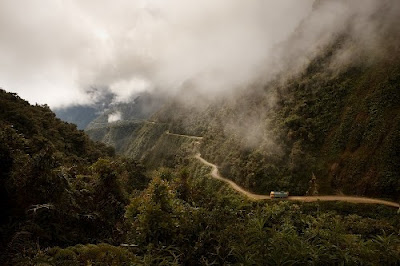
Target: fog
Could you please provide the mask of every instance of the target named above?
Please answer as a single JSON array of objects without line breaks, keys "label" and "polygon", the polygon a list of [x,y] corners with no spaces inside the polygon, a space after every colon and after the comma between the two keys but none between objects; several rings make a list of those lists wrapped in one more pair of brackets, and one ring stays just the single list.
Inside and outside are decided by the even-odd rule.
[{"label": "fog", "polygon": [[116,122],[117,121],[121,120],[122,115],[121,112],[117,111],[117,112],[112,113],[108,115],[108,123]]},{"label": "fog", "polygon": [[[117,0],[113,1],[97,0],[1,0],[0,8],[0,87],[15,92],[32,103],[49,104],[52,108],[80,104],[90,104],[102,97],[101,93],[114,93],[116,102],[126,102],[131,100],[133,95],[145,91],[172,94],[184,89],[194,90],[198,94],[212,98],[222,94],[226,94],[260,80],[264,82],[278,74],[289,69],[295,72],[300,70],[336,36],[345,30],[358,41],[338,52],[333,66],[346,64],[354,60],[354,44],[373,50],[379,46],[379,23],[371,20],[371,14],[384,2],[392,5],[397,1],[359,0],[350,1],[292,0],[253,0],[249,1],[235,0]],[[398,4],[385,17],[397,18]]]},{"label": "fog", "polygon": [[261,67],[273,52],[272,47],[287,38],[294,30],[298,24],[311,10],[312,0],[291,0],[277,1],[255,0],[251,1],[231,0],[205,0],[201,1],[189,0],[118,0],[114,1],[82,0],[61,1],[53,0],[1,0],[0,5],[0,86],[8,91],[15,92],[32,103],[49,104],[52,108],[74,104],[86,104],[93,101],[93,94],[86,92],[95,87],[106,88],[117,95],[116,101],[128,101],[131,95],[143,91],[176,92],[186,81],[194,81],[197,90],[209,94],[225,93],[234,88],[245,85],[259,75]]}]

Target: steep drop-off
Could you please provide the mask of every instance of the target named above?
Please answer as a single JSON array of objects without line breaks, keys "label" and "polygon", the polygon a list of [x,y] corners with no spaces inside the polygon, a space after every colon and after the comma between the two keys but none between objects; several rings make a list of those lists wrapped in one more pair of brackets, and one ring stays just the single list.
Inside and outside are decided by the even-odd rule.
[{"label": "steep drop-off", "polygon": [[143,189],[149,181],[143,174],[143,168],[133,160],[114,156],[114,149],[92,141],[83,131],[77,130],[76,125],[64,122],[57,118],[48,106],[31,105],[14,94],[0,90],[0,230],[0,265],[32,265],[38,263],[27,263],[22,257],[52,246],[66,246],[81,243],[96,243],[100,242],[117,243],[121,242],[121,234],[114,234],[122,228],[124,209],[130,194]]},{"label": "steep drop-off", "polygon": [[[276,189],[290,190],[293,194],[304,195],[309,189],[309,182],[314,175],[317,179],[320,193],[339,193],[388,197],[395,198],[399,196],[400,182],[400,146],[400,62],[398,54],[392,54],[390,58],[382,58],[368,65],[359,65],[343,69],[338,74],[326,70],[330,58],[329,54],[313,61],[303,73],[282,86],[272,84],[245,92],[235,100],[216,105],[210,105],[207,109],[196,112],[183,108],[177,108],[175,103],[159,112],[158,119],[169,124],[174,132],[201,135],[205,138],[201,146],[202,155],[219,166],[223,175],[231,177],[236,182],[256,192],[266,192]],[[271,97],[277,101],[271,104]]]},{"label": "steep drop-off", "polygon": [[[288,190],[294,195],[338,193],[375,196],[398,199],[400,192],[400,49],[399,22],[391,17],[382,16],[390,7],[387,0],[376,12],[375,22],[381,29],[375,40],[379,48],[364,47],[352,36],[345,32],[332,36],[332,40],[327,46],[320,48],[318,54],[300,71],[286,73],[264,84],[257,83],[222,99],[197,106],[183,103],[180,97],[166,105],[151,119],[167,125],[173,133],[203,136],[200,151],[206,159],[218,165],[222,174],[254,192],[265,193],[271,190]],[[153,140],[152,153],[162,152],[161,146],[153,144],[160,140]],[[315,176],[317,185],[310,189],[310,180]],[[341,57],[345,52],[352,55],[345,60]],[[135,147],[136,139],[132,139],[130,146]],[[130,148],[130,154],[134,153],[135,148]]]},{"label": "steep drop-off", "polygon": [[[116,146],[118,151],[153,166],[171,166],[178,161],[174,158],[190,153],[180,151],[187,149],[163,134],[168,128],[172,133],[203,136],[199,150],[205,159],[218,165],[222,175],[230,178],[240,185],[257,193],[266,193],[272,190],[288,190],[293,195],[318,194],[338,194],[361,195],[399,199],[400,191],[400,21],[394,11],[400,9],[394,0],[377,1],[375,9],[366,17],[351,17],[340,30],[331,34],[329,42],[324,42],[304,57],[309,56],[303,65],[289,63],[282,73],[267,81],[257,81],[245,88],[233,90],[217,100],[202,101],[201,97],[186,88],[151,117],[151,123],[145,123],[121,137],[110,129],[100,139]],[[307,18],[282,47],[295,54],[297,44],[301,45],[307,34]],[[354,30],[358,18],[368,21],[364,26],[369,38],[360,38],[360,29]],[[317,1],[313,13],[317,11],[330,1]],[[186,99],[192,99],[190,104]]]},{"label": "steep drop-off", "polygon": [[93,140],[102,142],[115,148],[118,153],[127,153],[130,142],[140,136],[142,127],[146,128],[147,125],[151,126],[155,125],[157,127],[153,122],[148,120],[160,107],[165,100],[159,95],[144,93],[130,102],[125,102],[113,104],[111,105],[98,116],[89,123],[85,129],[85,131]]}]

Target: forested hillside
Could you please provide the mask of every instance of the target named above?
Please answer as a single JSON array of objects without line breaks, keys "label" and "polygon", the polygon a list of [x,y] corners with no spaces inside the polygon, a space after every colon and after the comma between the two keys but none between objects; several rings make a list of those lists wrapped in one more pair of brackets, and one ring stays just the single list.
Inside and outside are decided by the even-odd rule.
[{"label": "forested hillside", "polygon": [[[225,88],[218,93],[196,87],[207,83],[213,88],[213,75],[219,76],[217,68],[183,82],[173,74],[192,64],[175,67],[162,60],[162,67],[169,66],[166,75],[171,74],[177,87],[168,96],[144,93],[132,102],[106,97],[104,110],[82,131],[73,124],[61,121],[46,105],[31,105],[16,94],[0,90],[0,265],[400,265],[400,211],[397,203],[400,199],[400,16],[400,5],[394,0],[365,0],[365,6],[353,6],[355,2],[343,0],[315,0],[310,15],[274,50],[276,56],[261,66],[258,59],[254,67],[262,74],[235,88]],[[124,72],[115,64],[95,67],[102,70],[97,78],[115,85],[113,89],[136,86],[137,82],[111,83],[114,74],[120,79],[136,77],[127,50],[122,49]],[[157,59],[150,57],[140,61],[143,49],[134,57],[149,76]],[[101,36],[101,46],[114,47],[119,39],[97,29],[94,33]],[[282,199],[269,196],[270,191],[287,191],[291,194]],[[158,18],[158,10],[146,6],[146,17]],[[321,15],[343,15],[343,21],[321,19]],[[183,57],[172,44],[167,50],[184,62]],[[151,84],[139,79],[142,89],[152,90]],[[146,32],[161,26],[162,15]],[[203,77],[211,79],[206,82],[195,82]],[[124,48],[129,47],[130,41],[124,39]],[[247,190],[261,195],[248,196]],[[330,20],[341,25],[333,27]],[[315,195],[329,195],[323,199]]]},{"label": "forested hillside", "polygon": [[[316,56],[299,71],[289,71],[265,83],[256,82],[234,94],[204,103],[199,96],[199,105],[185,103],[188,92],[183,91],[180,96],[162,108],[152,119],[169,126],[171,132],[204,137],[200,149],[204,157],[218,165],[222,174],[255,192],[266,193],[272,190],[286,190],[296,195],[305,195],[309,188],[310,178],[315,177],[321,194],[354,194],[399,199],[400,191],[400,156],[399,152],[400,132],[400,22],[387,14],[391,8],[390,1],[385,1],[382,5],[372,16],[375,24],[380,30],[375,37],[374,46],[365,46],[345,31],[337,33],[331,42],[319,49]],[[134,146],[137,139],[133,138],[129,145]],[[295,34],[302,35],[301,25]],[[148,133],[153,129],[146,127]]]},{"label": "forested hillside", "polygon": [[85,129],[85,131],[93,140],[102,142],[115,148],[118,153],[126,153],[130,143],[140,133],[139,129],[147,126],[148,125],[155,125],[151,121],[147,121],[156,111],[160,109],[165,100],[162,96],[148,93],[144,93],[129,101],[110,105],[109,108],[102,110],[98,116],[89,123]]},{"label": "forested hillside", "polygon": [[[276,189],[286,190],[302,195],[306,193],[309,181],[315,173],[322,193],[338,193],[380,196],[398,198],[400,186],[400,159],[399,155],[400,131],[400,55],[393,53],[368,65],[356,65],[342,70],[338,73],[327,70],[330,58],[328,54],[314,60],[305,72],[282,86],[272,84],[243,93],[237,100],[211,106],[204,110],[177,108],[177,102],[159,112],[158,118],[165,123],[171,123],[173,132],[204,136],[201,148],[202,154],[211,161],[219,164],[222,174],[257,192],[266,192]],[[272,105],[271,98],[277,99]]]},{"label": "forested hillside", "polygon": [[[161,130],[161,139],[147,157],[151,168],[158,167],[157,171],[148,172],[149,179],[144,174],[144,169],[133,160],[112,157],[112,150],[102,145],[94,143],[73,125],[62,122],[45,106],[31,106],[14,94],[1,91],[0,103],[1,113],[13,113],[1,116],[1,179],[2,196],[1,243],[0,262],[4,265],[180,265],[243,264],[261,265],[298,264],[334,265],[341,263],[373,265],[380,264],[390,265],[400,262],[398,229],[400,225],[396,210],[383,206],[320,202],[304,204],[278,201],[253,202],[236,193],[219,181],[208,178],[210,170],[190,155],[196,150],[200,139],[177,135]],[[136,143],[139,150],[147,150],[145,142],[159,135],[149,135],[153,130],[143,130],[141,142]],[[171,163],[168,168],[159,168],[159,163],[164,164]],[[164,150],[159,156],[156,150]],[[178,149],[184,153],[174,154]]]},{"label": "forested hillside", "polygon": [[64,122],[56,118],[54,113],[46,106],[32,106],[14,94],[0,90],[0,194],[1,213],[0,226],[1,235],[0,250],[0,260],[1,264],[21,256],[36,253],[38,248],[56,245],[66,246],[71,244],[105,242],[112,243],[121,238],[119,232],[124,212],[124,207],[128,200],[128,196],[134,189],[143,189],[147,182],[141,167],[133,161],[114,157],[114,149],[93,141],[82,131],[78,131],[75,125]]}]

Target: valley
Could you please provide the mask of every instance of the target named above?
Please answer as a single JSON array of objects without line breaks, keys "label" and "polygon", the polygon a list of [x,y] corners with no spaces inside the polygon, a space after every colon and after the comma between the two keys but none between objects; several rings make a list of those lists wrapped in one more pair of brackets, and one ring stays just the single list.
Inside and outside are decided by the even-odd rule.
[{"label": "valley", "polygon": [[[340,201],[353,203],[366,204],[379,204],[387,206],[396,208],[400,208],[400,204],[393,202],[384,200],[362,197],[356,197],[337,195],[324,195],[322,196],[290,196],[283,200],[300,201],[304,202],[327,201]],[[196,154],[195,158],[199,160],[204,164],[208,166],[212,167],[211,176],[216,179],[224,182],[236,191],[252,200],[271,200],[271,197],[268,195],[261,195],[252,193],[247,191],[230,180],[223,177],[219,174],[217,166],[203,159],[200,154]]]},{"label": "valley", "polygon": [[0,28],[4,36],[0,48],[0,125],[0,265],[73,265],[383,265],[400,265],[400,0],[320,0],[244,1],[238,0],[88,1],[48,2],[42,3],[0,0]]},{"label": "valley", "polygon": [[[379,199],[370,198],[364,197],[359,197],[340,195],[323,195],[319,196],[290,196],[283,200],[297,201],[304,202],[327,201],[340,201],[358,204],[378,204],[396,208],[400,208],[400,204],[395,202]],[[202,158],[200,153],[196,153],[194,157],[204,164],[212,169],[210,175],[214,178],[223,182],[242,195],[252,200],[271,200],[269,194],[265,195],[255,194],[251,192],[246,190],[235,183],[231,180],[221,176],[216,165],[209,162]],[[173,136],[181,137],[190,139],[194,140],[198,140],[195,144],[199,145],[199,141],[203,139],[203,137],[178,134],[176,134],[166,131],[165,134]]]}]

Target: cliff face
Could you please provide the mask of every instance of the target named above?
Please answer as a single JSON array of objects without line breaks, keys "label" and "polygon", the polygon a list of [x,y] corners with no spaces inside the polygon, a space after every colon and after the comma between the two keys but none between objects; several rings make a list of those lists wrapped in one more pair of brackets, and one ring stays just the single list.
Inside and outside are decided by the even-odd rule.
[{"label": "cliff face", "polygon": [[[255,191],[264,193],[276,189],[288,190],[295,194],[303,194],[308,190],[309,182],[314,172],[322,193],[342,192],[348,194],[370,195],[397,198],[400,187],[400,158],[399,154],[400,132],[400,57],[393,54],[393,58],[382,58],[367,66],[354,66],[337,73],[326,71],[326,62],[330,59],[329,55],[313,61],[304,73],[282,86],[270,85],[245,92],[234,101],[229,101],[210,106],[206,109],[198,112],[188,109],[176,107],[176,103],[164,109],[158,116],[160,120],[171,125],[176,132],[204,136],[201,146],[201,152],[209,160],[218,164],[223,175]],[[271,104],[271,98],[276,99]]]},{"label": "cliff face", "polygon": [[114,150],[100,143],[95,143],[83,132],[77,130],[75,125],[60,121],[47,106],[33,106],[12,93],[8,93],[0,89],[0,195],[0,205],[2,212],[0,223],[9,223],[12,217],[24,216],[28,207],[34,204],[49,203],[59,203],[68,192],[70,188],[69,178],[73,173],[77,174],[78,171],[84,172],[89,166],[100,158],[114,155]]},{"label": "cliff face", "polygon": [[139,129],[148,125],[153,125],[149,119],[162,105],[164,101],[163,97],[155,94],[144,93],[137,97],[131,102],[112,104],[88,124],[84,131],[94,140],[100,141],[114,147],[118,153],[124,153],[128,151],[129,142],[136,138],[140,131]]},{"label": "cliff face", "polygon": [[[256,82],[217,101],[203,103],[198,106],[185,104],[181,96],[167,103],[151,120],[163,126],[163,130],[144,124],[139,131],[141,135],[133,134],[127,142],[125,153],[144,160],[158,157],[153,155],[157,153],[163,154],[169,142],[162,133],[167,127],[173,133],[203,136],[200,147],[203,156],[218,165],[223,175],[256,192],[265,193],[271,190],[287,190],[294,194],[305,194],[309,187],[309,181],[315,174],[320,193],[341,193],[398,198],[400,194],[400,25],[397,13],[400,5],[395,1],[367,1],[361,10],[347,15],[345,21],[330,34],[317,35],[318,44],[312,49],[306,45],[313,14],[302,23],[287,43],[282,44],[291,54],[284,58],[285,62],[298,53],[309,59],[300,58],[286,65],[285,71],[265,82]],[[320,1],[314,7],[314,13],[327,7],[333,1]],[[172,161],[164,158],[161,163],[170,167]],[[142,156],[150,150],[152,156]],[[347,1],[340,1],[343,6]]]}]

